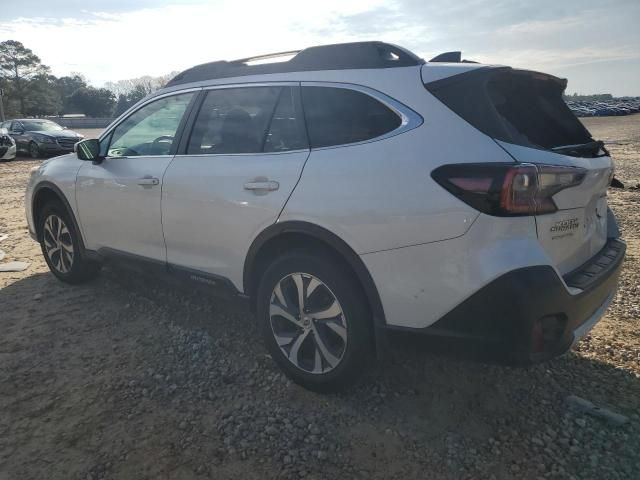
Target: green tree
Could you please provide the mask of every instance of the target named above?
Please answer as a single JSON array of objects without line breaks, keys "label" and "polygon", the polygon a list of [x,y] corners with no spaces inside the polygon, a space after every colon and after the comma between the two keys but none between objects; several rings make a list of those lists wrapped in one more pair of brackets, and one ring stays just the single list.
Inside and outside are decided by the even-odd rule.
[{"label": "green tree", "polygon": [[25,112],[30,82],[36,77],[40,75],[48,74],[49,68],[41,63],[40,58],[27,48],[20,42],[14,40],[0,41],[0,76],[5,80],[7,85],[8,95],[16,98],[19,104],[20,112],[24,114]]},{"label": "green tree", "polygon": [[96,88],[90,87],[83,87],[75,91],[71,96],[70,100],[75,108],[79,109],[79,112],[91,117],[102,117],[111,115],[115,104],[115,96],[113,92],[104,88]]},{"label": "green tree", "polygon": [[145,97],[148,93],[142,85],[137,85],[132,90],[127,93],[122,93],[118,95],[118,100],[115,108],[114,115],[116,117],[120,115],[140,100]]},{"label": "green tree", "polygon": [[107,82],[105,85],[106,88],[114,92],[118,99],[113,116],[118,116],[140,100],[150,94],[162,87],[179,72],[173,72],[158,77],[144,76],[132,79],[120,80],[113,82]]},{"label": "green tree", "polygon": [[29,81],[28,86],[28,95],[25,100],[23,114],[30,116],[34,116],[55,115],[60,113],[62,109],[62,100],[57,87],[57,79],[54,75],[40,74]]},{"label": "green tree", "polygon": [[61,77],[56,80],[57,88],[59,94],[62,102],[62,113],[75,113],[76,106],[73,103],[71,99],[72,95],[79,89],[87,87],[87,83],[84,77],[79,74],[73,74],[70,76],[65,76]]}]

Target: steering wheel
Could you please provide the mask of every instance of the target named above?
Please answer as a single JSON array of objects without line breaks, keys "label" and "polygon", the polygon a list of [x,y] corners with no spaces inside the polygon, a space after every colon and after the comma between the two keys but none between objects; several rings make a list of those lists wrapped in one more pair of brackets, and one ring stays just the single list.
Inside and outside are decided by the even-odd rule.
[{"label": "steering wheel", "polygon": [[166,149],[168,150],[170,148],[173,141],[174,137],[170,135],[163,135],[153,140],[151,147],[152,152],[157,153],[160,149],[162,143],[163,150]]},{"label": "steering wheel", "polygon": [[173,142],[174,137],[170,135],[163,135],[153,140],[152,145],[153,146],[155,146],[161,143],[169,143],[169,144]]}]

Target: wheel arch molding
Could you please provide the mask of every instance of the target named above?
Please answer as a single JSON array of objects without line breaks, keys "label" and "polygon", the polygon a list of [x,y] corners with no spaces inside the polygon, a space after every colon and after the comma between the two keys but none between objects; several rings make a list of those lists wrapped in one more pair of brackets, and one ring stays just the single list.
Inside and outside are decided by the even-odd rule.
[{"label": "wheel arch molding", "polygon": [[[345,263],[354,274],[361,286],[368,302],[372,316],[373,324],[377,338],[386,325],[386,320],[381,300],[373,279],[363,261],[347,243],[335,234],[324,228],[312,223],[301,221],[287,221],[274,224],[264,230],[255,238],[248,251],[245,261],[243,273],[243,289],[245,294],[251,298],[253,304],[261,270],[264,271],[262,262],[266,260],[264,253],[270,251],[269,247],[277,243],[279,239],[285,240],[285,237],[297,237],[301,239],[307,238],[316,245],[320,244],[329,250]],[[297,240],[294,246],[303,246]]]},{"label": "wheel arch molding", "polygon": [[60,202],[66,210],[71,220],[73,227],[78,234],[80,245],[80,252],[83,256],[85,252],[85,248],[81,230],[78,223],[73,210],[68,200],[60,188],[51,182],[43,181],[38,184],[34,189],[31,201],[31,212],[38,241],[40,241],[42,232],[39,231],[41,209],[46,205],[47,201],[56,200]]}]

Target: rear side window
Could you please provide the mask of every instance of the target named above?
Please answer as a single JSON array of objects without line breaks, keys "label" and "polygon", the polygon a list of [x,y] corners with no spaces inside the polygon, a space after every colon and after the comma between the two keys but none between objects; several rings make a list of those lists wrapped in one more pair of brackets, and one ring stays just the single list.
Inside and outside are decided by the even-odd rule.
[{"label": "rear side window", "polygon": [[396,129],[401,125],[401,118],[395,112],[379,101],[364,93],[349,89],[330,87],[302,86],[303,103],[310,143],[312,148],[349,144],[373,139]]},{"label": "rear side window", "polygon": [[218,89],[209,91],[201,107],[194,125],[187,149],[187,154],[219,154],[256,153],[293,150],[306,147],[302,126],[294,108],[294,93],[292,87],[253,87]]}]

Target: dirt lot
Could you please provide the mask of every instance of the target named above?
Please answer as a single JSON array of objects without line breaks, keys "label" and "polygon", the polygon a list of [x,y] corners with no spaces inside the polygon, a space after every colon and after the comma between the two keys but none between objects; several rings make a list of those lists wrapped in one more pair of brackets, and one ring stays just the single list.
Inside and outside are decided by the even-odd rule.
[{"label": "dirt lot", "polygon": [[[24,188],[30,168],[38,161],[22,160],[0,164],[0,232],[10,236],[0,243],[6,259],[32,262],[23,273],[0,273],[0,480],[30,479],[381,478],[528,478],[623,479],[640,478],[640,288],[639,284],[640,238],[640,189],[611,190],[610,200],[629,246],[621,288],[607,316],[573,352],[551,362],[526,369],[504,367],[491,362],[431,353],[422,344],[397,342],[388,360],[372,369],[360,383],[346,393],[327,397],[310,393],[286,381],[264,351],[248,310],[242,302],[205,297],[107,271],[92,284],[73,288],[59,282],[48,272],[37,245],[28,237],[23,207]],[[640,115],[586,120],[596,137],[608,140],[621,180],[630,186],[640,183]],[[627,416],[630,421],[619,427],[573,410],[564,401],[572,393]]]}]

